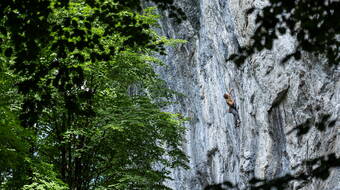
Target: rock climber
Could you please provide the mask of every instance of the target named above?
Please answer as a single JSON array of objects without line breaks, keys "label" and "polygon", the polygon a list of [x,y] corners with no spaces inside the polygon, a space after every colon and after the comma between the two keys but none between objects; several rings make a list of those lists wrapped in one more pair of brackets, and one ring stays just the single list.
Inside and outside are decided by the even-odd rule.
[{"label": "rock climber", "polygon": [[229,107],[229,113],[232,113],[233,114],[236,121],[236,127],[239,127],[240,125],[240,120],[238,112],[236,108],[236,105],[232,97],[231,93],[232,89],[228,90],[228,92],[224,94],[224,98],[226,99],[226,102]]}]

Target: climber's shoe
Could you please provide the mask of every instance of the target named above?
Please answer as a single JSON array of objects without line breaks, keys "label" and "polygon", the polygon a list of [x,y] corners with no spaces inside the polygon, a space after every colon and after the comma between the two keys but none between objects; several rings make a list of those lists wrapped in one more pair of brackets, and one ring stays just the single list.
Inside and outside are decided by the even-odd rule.
[{"label": "climber's shoe", "polygon": [[236,127],[240,127],[240,122],[241,124],[240,120],[237,120],[236,125]]}]

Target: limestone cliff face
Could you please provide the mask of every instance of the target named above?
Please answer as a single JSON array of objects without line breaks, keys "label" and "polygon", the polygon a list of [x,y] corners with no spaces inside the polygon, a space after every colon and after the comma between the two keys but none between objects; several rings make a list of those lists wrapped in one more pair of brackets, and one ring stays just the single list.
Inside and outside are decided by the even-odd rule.
[{"label": "limestone cliff face", "polygon": [[[239,189],[248,189],[247,181],[252,177],[273,178],[289,173],[295,174],[307,171],[301,164],[302,160],[320,156],[326,153],[336,152],[340,156],[340,68],[328,67],[324,61],[309,55],[304,55],[301,61],[290,60],[287,64],[281,64],[280,60],[295,48],[295,40],[289,36],[283,36],[275,42],[275,47],[270,51],[264,51],[249,58],[245,64],[238,68],[234,63],[225,61],[231,54],[236,52],[240,46],[247,44],[254,27],[254,15],[246,16],[245,11],[251,7],[261,8],[265,5],[264,1],[258,0],[178,0],[177,4],[186,12],[189,19],[178,25],[174,24],[171,20],[164,17],[160,22],[162,34],[174,38],[186,39],[188,43],[169,49],[169,54],[164,59],[169,67],[156,69],[168,83],[171,88],[183,93],[186,97],[177,97],[179,104],[172,106],[169,110],[182,113],[191,119],[187,126],[186,143],[182,146],[190,158],[190,170],[174,170],[172,175],[175,180],[167,184],[174,189],[202,189],[209,184],[220,183],[227,180],[237,184]],[[291,183],[291,189],[307,189],[311,190],[327,189],[331,190],[340,189],[340,169],[334,169],[328,181],[313,181],[303,184],[297,182]],[[228,108],[222,96],[228,88],[234,88],[233,92],[241,119],[241,126],[236,129],[233,115],[227,112]],[[293,128],[304,123],[314,125],[322,120],[329,126],[326,131],[320,132],[313,127],[305,136],[300,137],[296,136],[296,132],[289,133]]]}]

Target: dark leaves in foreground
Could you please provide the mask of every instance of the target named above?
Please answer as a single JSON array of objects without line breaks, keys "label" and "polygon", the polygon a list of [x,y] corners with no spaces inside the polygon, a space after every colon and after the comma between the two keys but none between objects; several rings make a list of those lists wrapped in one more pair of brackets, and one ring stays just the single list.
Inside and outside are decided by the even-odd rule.
[{"label": "dark leaves in foreground", "polygon": [[[298,43],[295,50],[281,61],[286,62],[293,57],[297,60],[301,59],[301,55],[302,51],[311,53],[317,56],[324,55],[330,64],[339,64],[340,60],[340,41],[339,37],[340,31],[340,24],[339,20],[340,16],[340,1],[326,1],[318,0],[314,1],[310,0],[270,0],[269,5],[258,12],[256,16],[256,21],[257,26],[251,39],[251,43],[249,46],[241,48],[238,53],[230,56],[227,61],[232,60],[238,65],[243,64],[246,57],[250,56],[255,53],[265,49],[272,49],[273,41],[281,35],[288,33],[296,38]],[[245,13],[250,14],[254,12],[256,8],[251,8]]]},{"label": "dark leaves in foreground", "polygon": [[308,171],[306,173],[302,173],[298,175],[294,175],[288,174],[284,176],[271,180],[261,179],[253,179],[250,181],[252,190],[263,190],[270,189],[275,187],[279,190],[287,188],[289,183],[290,182],[294,180],[301,181],[306,181],[312,179],[312,178],[317,179],[325,180],[329,177],[331,168],[335,168],[340,167],[340,158],[337,158],[335,153],[334,153],[306,161],[304,163],[307,167],[308,168],[315,168]]},{"label": "dark leaves in foreground", "polygon": [[335,126],[336,122],[336,120],[335,119],[331,119],[331,115],[329,114],[322,114],[320,117],[319,121],[315,121],[315,118],[310,118],[308,119],[304,122],[298,125],[288,132],[287,133],[286,135],[289,135],[295,131],[297,131],[296,135],[299,136],[301,136],[306,134],[309,132],[310,128],[314,126],[317,130],[322,131],[326,130],[326,128],[331,128]]},{"label": "dark leaves in foreground", "polygon": [[[289,183],[293,181],[300,181],[302,182],[313,179],[318,179],[325,180],[330,176],[331,169],[340,167],[340,158],[336,157],[335,153],[331,154],[312,159],[308,160],[303,163],[305,167],[311,169],[305,173],[302,173],[297,175],[287,174],[284,176],[270,180],[268,179],[263,179],[253,178],[248,181],[250,185],[250,190],[269,190],[275,188],[278,190],[282,190],[288,188]],[[236,188],[238,187],[227,180],[226,182],[219,184],[210,185],[205,188],[205,190],[224,190]]]},{"label": "dark leaves in foreground", "polygon": [[205,190],[216,190],[231,189],[237,187],[232,183],[228,181],[223,182],[222,184],[218,184],[208,185],[208,186],[203,189]]}]

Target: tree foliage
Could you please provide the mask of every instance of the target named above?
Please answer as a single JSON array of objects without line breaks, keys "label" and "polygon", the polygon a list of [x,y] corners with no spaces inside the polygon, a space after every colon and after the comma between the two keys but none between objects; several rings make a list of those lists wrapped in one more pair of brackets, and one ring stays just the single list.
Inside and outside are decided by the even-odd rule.
[{"label": "tree foliage", "polygon": [[[326,58],[330,64],[339,64],[340,60],[340,25],[339,21],[340,13],[338,10],[340,9],[340,2],[331,0],[269,0],[269,5],[256,13],[256,27],[249,46],[241,48],[239,53],[233,55],[228,59],[234,61],[238,64],[242,64],[248,56],[249,56],[264,49],[272,49],[273,45],[273,41],[283,34],[289,34],[295,37],[297,41],[297,46],[293,53],[286,56],[282,61],[285,62],[293,57],[298,60],[301,58],[301,52],[308,52],[318,56],[322,56]],[[247,14],[251,14],[256,8],[252,8],[247,11]]]},{"label": "tree foliage", "polygon": [[[167,100],[175,93],[168,89],[165,84],[154,71],[152,65],[162,63],[153,55],[165,53],[164,45],[172,41],[159,36],[151,29],[157,22],[153,9],[144,9],[135,1],[108,0],[104,1],[86,0],[45,0],[21,2],[11,1],[0,2],[1,68],[1,124],[0,135],[5,137],[0,141],[1,162],[6,164],[0,168],[0,185],[10,189],[93,189],[97,188],[110,189],[166,189],[162,182],[168,178],[169,168],[186,166],[187,159],[181,149],[181,143],[184,132],[183,121],[178,115],[161,111],[162,106],[169,104]],[[174,14],[178,20],[185,18],[181,11],[173,5],[173,1],[154,0],[156,4]]]}]

